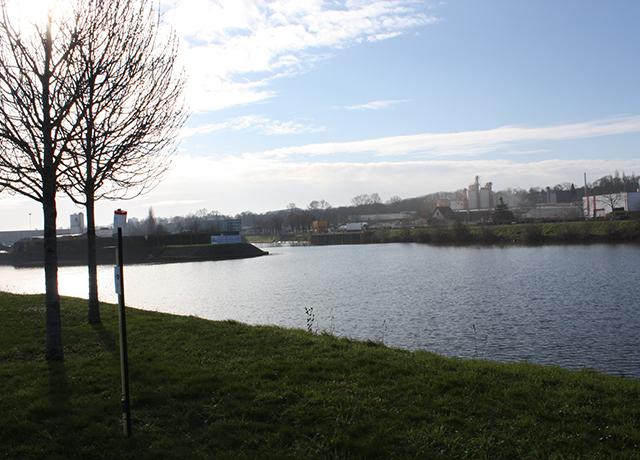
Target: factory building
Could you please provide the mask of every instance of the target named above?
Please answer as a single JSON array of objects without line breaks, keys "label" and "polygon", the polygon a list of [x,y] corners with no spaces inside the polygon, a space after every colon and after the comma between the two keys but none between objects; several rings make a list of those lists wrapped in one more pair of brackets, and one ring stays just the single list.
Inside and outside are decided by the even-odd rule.
[{"label": "factory building", "polygon": [[600,195],[595,195],[583,197],[583,207],[584,217],[589,218],[605,217],[614,211],[629,212],[640,212],[640,192],[622,192]]},{"label": "factory building", "polygon": [[480,185],[479,176],[476,176],[475,183],[471,184],[464,192],[466,197],[467,205],[467,210],[478,210],[495,209],[495,194],[492,190],[492,182],[487,182],[484,187]]}]

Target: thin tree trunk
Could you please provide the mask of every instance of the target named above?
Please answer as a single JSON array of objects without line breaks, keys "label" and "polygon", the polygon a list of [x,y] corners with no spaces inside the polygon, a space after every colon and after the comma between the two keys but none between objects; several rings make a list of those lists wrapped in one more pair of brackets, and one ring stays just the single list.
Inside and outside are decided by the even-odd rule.
[{"label": "thin tree trunk", "polygon": [[53,151],[50,92],[51,72],[50,68],[52,48],[51,31],[51,20],[49,19],[44,43],[45,53],[45,64],[44,75],[42,79],[42,96],[43,118],[42,122],[43,146],[43,194],[42,199],[44,222],[44,261],[46,301],[45,305],[46,337],[46,348],[45,355],[47,360],[63,360],[63,355],[60,304],[58,289],[58,267],[56,225],[57,212],[56,207],[56,191],[57,185],[56,168],[54,164]]},{"label": "thin tree trunk", "polygon": [[88,122],[86,130],[85,148],[87,153],[86,176],[86,180],[84,185],[85,197],[85,207],[87,214],[87,244],[88,290],[89,295],[88,306],[88,322],[91,324],[97,324],[101,323],[98,291],[96,249],[95,212],[95,186],[93,180],[93,145],[94,141],[93,136],[93,90],[94,86],[92,83],[89,88],[89,93]]},{"label": "thin tree trunk", "polygon": [[63,360],[63,355],[61,322],[60,307],[60,301],[58,289],[58,279],[57,275],[58,269],[57,254],[56,221],[57,214],[55,200],[55,186],[52,179],[45,181],[45,200],[43,200],[44,228],[44,260],[45,282],[46,301],[45,305],[46,313],[46,359],[51,360]]},{"label": "thin tree trunk", "polygon": [[97,252],[95,221],[94,198],[87,193],[86,211],[87,213],[87,241],[89,292],[88,315],[88,321],[91,325],[101,323],[99,298],[98,293],[97,268]]}]

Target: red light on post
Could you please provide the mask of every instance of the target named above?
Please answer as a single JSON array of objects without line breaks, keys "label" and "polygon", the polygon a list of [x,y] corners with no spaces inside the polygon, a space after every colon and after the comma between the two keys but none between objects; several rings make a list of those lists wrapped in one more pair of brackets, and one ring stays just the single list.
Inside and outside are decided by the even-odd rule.
[{"label": "red light on post", "polygon": [[127,211],[121,210],[122,209],[118,209],[114,211],[114,223],[113,227],[114,229],[114,233],[119,228],[124,228],[126,223],[127,217]]}]

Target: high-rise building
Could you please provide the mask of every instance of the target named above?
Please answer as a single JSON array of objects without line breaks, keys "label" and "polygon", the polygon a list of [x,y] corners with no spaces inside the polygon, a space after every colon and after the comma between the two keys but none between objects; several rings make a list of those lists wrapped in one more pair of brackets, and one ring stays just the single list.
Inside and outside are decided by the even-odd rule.
[{"label": "high-rise building", "polygon": [[84,214],[81,212],[70,215],[70,234],[85,234],[85,227]]}]

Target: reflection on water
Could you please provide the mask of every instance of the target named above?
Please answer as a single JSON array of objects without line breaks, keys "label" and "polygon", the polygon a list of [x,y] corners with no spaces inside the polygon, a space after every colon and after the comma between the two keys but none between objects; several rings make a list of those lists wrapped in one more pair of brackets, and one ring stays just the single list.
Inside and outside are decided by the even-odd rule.
[{"label": "reflection on water", "polygon": [[[383,340],[388,345],[412,349],[424,349],[452,356],[487,358],[502,361],[524,360],[570,367],[591,367],[612,373],[640,377],[640,267],[640,247],[632,245],[557,246],[492,248],[465,247],[453,248],[411,244],[271,248],[272,255],[254,259],[160,265],[141,265],[125,267],[126,303],[136,307],[214,319],[233,319],[253,324],[275,324],[302,328],[306,327],[305,307],[313,307],[318,329],[360,339]],[[43,288],[43,270],[0,267],[0,289],[16,292],[41,292]],[[81,267],[60,268],[60,290],[62,294],[87,297],[86,269]],[[115,302],[112,266],[99,267],[101,299]]]}]

